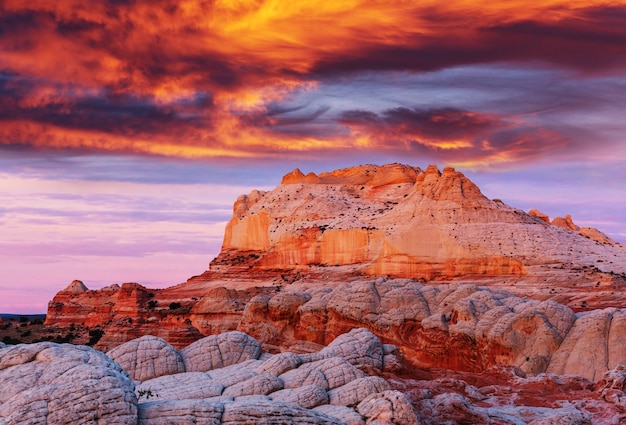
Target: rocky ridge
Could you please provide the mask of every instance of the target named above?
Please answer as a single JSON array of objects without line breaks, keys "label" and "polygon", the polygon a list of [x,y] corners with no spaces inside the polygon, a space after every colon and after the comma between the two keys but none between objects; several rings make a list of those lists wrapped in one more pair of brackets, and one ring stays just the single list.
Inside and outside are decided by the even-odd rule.
[{"label": "rocky ridge", "polygon": [[[464,424],[500,424],[532,425],[564,423],[581,425],[595,423],[617,424],[626,418],[626,372],[623,365],[606,373],[596,385],[582,378],[551,375],[527,378],[518,369],[497,369],[490,371],[492,382],[475,386],[463,380],[451,378],[408,379],[389,376],[388,367],[395,368],[399,361],[397,348],[383,344],[366,329],[355,329],[340,336],[322,350],[304,354],[285,352],[274,354],[264,353],[259,342],[245,333],[233,332],[206,337],[179,351],[158,337],[147,336],[127,342],[104,354],[88,347],[50,343],[10,346],[0,345],[0,424],[46,423],[51,424],[247,424],[371,425]],[[513,404],[507,392],[512,383],[523,389],[517,394],[528,397]],[[541,402],[527,396],[542,388]]]},{"label": "rocky ridge", "polygon": [[[468,284],[425,285],[410,279],[380,279],[358,280],[322,288],[316,285],[296,284],[271,296],[257,295],[246,303],[236,328],[258,338],[271,351],[287,346],[299,350],[327,345],[338,335],[358,326],[364,326],[387,342],[397,345],[403,351],[406,362],[418,367],[440,367],[462,371],[481,372],[493,366],[515,366],[531,376],[546,372],[561,374],[577,374],[595,382],[607,371],[626,361],[626,348],[624,344],[626,309],[612,308],[576,313],[568,307],[552,301],[539,301],[517,297],[509,292]],[[214,328],[212,312],[205,314],[197,308],[192,316],[192,324],[202,331]]]},{"label": "rocky ridge", "polygon": [[485,197],[477,186],[455,169],[447,167],[442,172],[432,165],[425,170],[400,164],[381,166],[368,165],[325,173],[304,175],[298,170],[286,175],[280,185],[270,192],[255,191],[239,197],[234,206],[233,216],[226,228],[221,254],[210,264],[213,270],[231,269],[282,270],[306,269],[311,266],[334,267],[349,266],[353,272],[371,275],[402,277],[431,280],[477,275],[532,276],[538,273],[538,268],[556,264],[577,263],[594,265],[601,272],[626,273],[623,247],[595,229],[577,227],[568,216],[554,219],[551,224],[546,216],[535,210],[529,214]]}]

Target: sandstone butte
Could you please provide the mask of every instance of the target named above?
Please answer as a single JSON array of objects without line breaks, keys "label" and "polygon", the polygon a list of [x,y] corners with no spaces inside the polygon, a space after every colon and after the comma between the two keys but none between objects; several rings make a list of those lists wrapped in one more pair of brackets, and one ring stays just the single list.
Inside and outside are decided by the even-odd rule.
[{"label": "sandstone butte", "polygon": [[318,350],[351,329],[365,327],[387,343],[395,344],[403,354],[408,371],[451,370],[458,374],[486,374],[494,368],[513,367],[525,376],[575,375],[595,383],[626,360],[626,248],[596,229],[576,226],[570,216],[552,219],[537,210],[525,212],[484,196],[468,178],[450,167],[440,171],[432,165],[425,170],[407,165],[392,164],[383,166],[367,165],[317,174],[293,171],[271,192],[254,191],[237,199],[220,254],[211,262],[209,270],[178,285],[158,290],[148,289],[135,282],[90,291],[78,280],[57,294],[49,304],[46,324],[60,326],[79,324],[104,330],[104,334],[96,346],[104,351],[146,334],[157,335],[179,349],[207,335],[236,330],[243,331],[258,339],[267,351],[305,353]]}]

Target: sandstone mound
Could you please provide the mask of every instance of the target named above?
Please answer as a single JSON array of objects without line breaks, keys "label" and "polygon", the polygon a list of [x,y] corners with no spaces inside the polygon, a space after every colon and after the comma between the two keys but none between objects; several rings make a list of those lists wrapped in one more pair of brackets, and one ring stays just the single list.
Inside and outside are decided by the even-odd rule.
[{"label": "sandstone mound", "polygon": [[164,375],[169,375],[183,372],[185,368],[183,361],[180,355],[172,346],[162,339],[151,335],[146,336],[136,339],[115,348],[107,353],[108,356],[122,366],[125,371],[128,372],[132,379],[138,381],[142,381]]},{"label": "sandstone mound", "polygon": [[[375,280],[353,281],[322,290],[315,286],[308,290],[296,289],[298,298],[303,300],[288,318],[273,315],[272,297],[256,297],[244,310],[239,329],[252,335],[272,346],[289,346],[302,339],[324,345],[334,341],[316,355],[338,355],[350,361],[354,358],[364,366],[390,371],[396,361],[390,348],[371,343],[372,334],[363,330],[342,334],[358,324],[401,348],[406,362],[419,367],[441,367],[455,370],[482,371],[494,365],[518,366],[525,373],[534,375],[545,372],[560,374],[576,374],[596,381],[608,370],[626,362],[626,310],[612,308],[577,314],[566,306],[550,301],[540,301],[520,298],[506,291],[477,286],[473,284],[425,285],[410,279],[379,279]],[[274,297],[289,298],[289,291],[284,291]]]}]

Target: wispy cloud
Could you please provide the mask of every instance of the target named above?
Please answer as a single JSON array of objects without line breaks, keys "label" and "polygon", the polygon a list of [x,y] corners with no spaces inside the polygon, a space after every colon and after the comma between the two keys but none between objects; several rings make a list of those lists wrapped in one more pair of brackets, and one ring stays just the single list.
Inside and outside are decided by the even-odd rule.
[{"label": "wispy cloud", "polygon": [[[307,106],[293,106],[298,99],[318,92],[338,79],[351,86],[353,77],[373,73],[388,79],[396,72],[421,73],[468,66],[510,63],[530,69],[564,69],[578,75],[577,84],[587,85],[585,78],[622,74],[626,65],[626,4],[548,1],[532,4],[473,5],[461,1],[416,3],[349,0],[327,4],[296,2],[282,5],[268,0],[254,3],[204,2],[103,2],[89,6],[75,0],[53,3],[7,1],[0,10],[0,34],[2,62],[0,73],[0,145],[71,151],[132,153],[189,158],[283,159],[300,157],[303,151],[316,154],[347,149],[375,149],[378,145],[363,145],[363,137],[376,137],[376,127],[361,125],[357,135],[346,122],[356,109],[337,106],[341,101]],[[421,109],[413,99],[396,93],[397,102],[386,113],[387,128],[393,127],[392,115]],[[534,125],[528,138],[561,144],[572,135]],[[503,132],[488,143],[495,149],[521,143],[518,132]],[[451,103],[436,108],[494,115],[502,111],[482,105],[481,111]],[[433,146],[443,146],[451,142],[430,131]],[[499,160],[516,161],[504,152]],[[413,143],[410,133],[400,142]],[[494,89],[504,93],[509,88],[502,85]]]}]

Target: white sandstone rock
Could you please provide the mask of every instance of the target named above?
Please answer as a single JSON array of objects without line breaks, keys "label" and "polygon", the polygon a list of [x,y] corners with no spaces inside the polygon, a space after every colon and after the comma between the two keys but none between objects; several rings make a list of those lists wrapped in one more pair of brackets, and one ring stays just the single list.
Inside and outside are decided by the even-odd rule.
[{"label": "white sandstone rock", "polygon": [[278,376],[285,372],[296,368],[302,364],[301,358],[296,354],[288,352],[280,353],[273,356],[261,364],[256,370],[257,373],[262,374],[267,373]]},{"label": "white sandstone rock", "polygon": [[247,380],[228,387],[224,390],[223,395],[236,397],[248,395],[266,395],[279,390],[283,389],[283,381],[274,375],[266,374],[262,375],[258,375]]},{"label": "white sandstone rock", "polygon": [[185,425],[189,424],[206,425],[220,425],[224,407],[223,403],[210,400],[158,400],[140,404],[138,408],[138,425]]},{"label": "white sandstone rock", "polygon": [[200,372],[188,372],[164,376],[145,381],[138,385],[135,390],[140,403],[151,399],[166,400],[201,399],[220,396],[224,390],[224,386],[209,377],[206,373]]},{"label": "white sandstone rock", "polygon": [[225,404],[222,419],[222,425],[273,425],[282,424],[315,425],[345,425],[342,421],[319,412],[302,408],[282,402],[273,401],[257,402],[236,402]]},{"label": "white sandstone rock", "polygon": [[147,335],[142,337],[129,341],[107,352],[107,356],[117,362],[136,381],[142,381],[165,375],[175,374],[184,372],[185,368],[182,359],[176,350],[164,340],[155,336]]},{"label": "white sandstone rock", "polygon": [[229,332],[210,336],[196,341],[180,351],[181,356],[185,365],[185,369],[189,372],[194,371],[206,372],[211,370],[240,363],[246,360],[253,359],[257,359],[261,354],[261,345],[257,340],[242,332],[236,331]]},{"label": "white sandstone rock", "polygon": [[20,425],[45,423],[59,425],[98,423],[129,425],[137,423],[137,402],[134,392],[134,385],[127,373],[105,355],[89,347],[49,343],[37,343],[29,345],[21,344],[0,349],[0,423]]},{"label": "white sandstone rock", "polygon": [[365,425],[365,418],[353,409],[343,406],[330,405],[321,405],[314,408],[314,410],[336,418],[342,421],[347,425]]},{"label": "white sandstone rock", "polygon": [[376,420],[388,421],[396,425],[419,425],[418,419],[411,404],[403,393],[393,390],[389,390],[379,393],[373,394],[365,398],[357,407],[357,411],[366,418],[368,424]]},{"label": "white sandstone rock", "polygon": [[379,339],[372,333],[366,329],[362,328],[357,328],[339,336],[326,347],[320,353],[324,355],[331,355],[341,357],[354,365],[366,365],[382,370],[383,364],[383,346]]},{"label": "white sandstone rock", "polygon": [[328,392],[329,399],[329,403],[333,405],[350,406],[355,406],[369,396],[373,394],[382,392],[391,389],[390,385],[383,378],[371,376],[355,379],[350,382],[340,387],[333,389]]},{"label": "white sandstone rock", "polygon": [[314,385],[308,385],[299,388],[279,390],[270,394],[270,397],[274,400],[296,405],[303,408],[310,409],[320,405],[329,403],[329,395],[324,388]]}]

